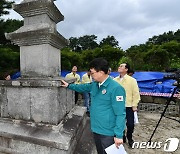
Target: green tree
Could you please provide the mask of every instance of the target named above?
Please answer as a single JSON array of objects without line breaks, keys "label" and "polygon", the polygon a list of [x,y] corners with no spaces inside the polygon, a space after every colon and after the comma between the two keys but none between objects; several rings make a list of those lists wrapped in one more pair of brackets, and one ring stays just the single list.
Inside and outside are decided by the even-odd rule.
[{"label": "green tree", "polygon": [[[164,43],[172,41],[176,39],[175,33],[172,31],[170,31],[166,33],[165,31],[163,34],[162,34],[158,36],[153,36],[151,39],[150,37],[146,43],[149,44],[160,45]],[[176,35],[179,35],[179,33],[176,33]]]},{"label": "green tree", "polygon": [[86,35],[78,38],[74,37],[72,37],[69,39],[70,43],[69,43],[68,47],[72,49],[72,51],[79,52],[83,51],[84,50],[88,50],[93,49],[97,47],[98,47],[98,45],[96,41],[97,37],[98,36],[92,35]]},{"label": "green tree", "polygon": [[135,70],[146,70],[146,66],[147,67],[145,62],[144,61],[144,57],[146,52],[147,54],[148,50],[152,48],[152,45],[142,44],[139,45],[131,46],[130,48],[126,50],[126,56],[131,59],[131,63],[130,63],[132,68]]},{"label": "green tree", "polygon": [[80,70],[82,65],[82,59],[80,54],[76,52],[72,52],[69,48],[64,48],[61,52],[61,69],[64,70],[71,70],[72,66],[76,65],[76,67],[77,65],[79,70]]},{"label": "green tree", "polygon": [[160,46],[167,51],[171,57],[169,58],[174,58],[175,57],[180,58],[180,43],[179,43],[176,41],[172,41],[165,43]]},{"label": "green tree", "polygon": [[113,47],[118,48],[119,47],[119,43],[115,38],[114,36],[110,36],[108,35],[107,37],[102,39],[102,41],[100,41],[100,46],[108,45]]},{"label": "green tree", "polygon": [[0,48],[0,76],[3,76],[4,73],[7,72],[11,73],[12,71],[14,74],[14,70],[19,70],[20,66],[20,56],[19,52],[14,52],[11,48],[5,47],[7,48],[1,47]]},{"label": "green tree", "polygon": [[171,59],[171,63],[169,67],[170,68],[176,68],[180,69],[180,58],[174,58],[176,59]]},{"label": "green tree", "polygon": [[176,41],[170,41],[172,42],[168,42],[161,45],[161,48],[167,51],[169,55],[169,57],[170,63],[168,67],[171,68],[180,68],[180,43],[179,43]]},{"label": "green tree", "polygon": [[4,15],[9,14],[9,11],[6,9],[11,9],[12,8],[12,4],[15,2],[13,1],[1,0],[0,3],[0,16]]},{"label": "green tree", "polygon": [[97,40],[97,36],[93,35],[86,35],[79,38],[79,44],[81,45],[81,49],[83,50],[87,50],[96,49],[94,48],[98,47],[98,45],[96,41]]},{"label": "green tree", "polygon": [[69,40],[69,45],[67,47],[71,49],[72,51],[76,51],[77,52],[81,51],[81,46],[80,46],[78,38],[74,37],[70,37]]},{"label": "green tree", "polygon": [[124,56],[119,60],[119,65],[117,67],[121,64],[123,63],[127,63],[131,66],[132,70],[133,68],[132,64],[133,65],[132,59],[130,57]]},{"label": "green tree", "polygon": [[180,43],[180,29],[178,29],[174,34],[175,40]]},{"label": "green tree", "polygon": [[118,66],[118,61],[119,63],[120,58],[124,56],[124,53],[122,49],[116,48],[113,47],[109,45],[106,45],[101,48],[96,48],[94,52],[94,56],[95,55],[94,57],[101,57],[105,58],[109,63],[111,68],[114,70],[114,69],[116,70]]},{"label": "green tree", "polygon": [[80,71],[81,70],[87,70],[89,66],[90,60],[91,62],[94,58],[101,57],[105,58],[109,63],[112,68],[112,69],[117,70],[119,60],[124,54],[123,50],[116,48],[114,48],[111,46],[106,45],[101,48],[98,47],[92,50],[84,50],[80,53],[71,51],[69,48],[64,48],[61,53],[62,69],[70,70],[73,65],[77,65]]},{"label": "green tree", "polygon": [[99,48],[95,48],[97,49],[90,50],[86,50],[82,51],[81,55],[82,57],[82,68],[83,70],[87,70],[88,68],[89,63],[94,59],[96,55],[94,53],[98,50],[102,50]]},{"label": "green tree", "polygon": [[4,20],[0,20],[0,39],[1,37],[0,41],[0,45],[10,45],[11,43],[10,41],[5,38],[5,33],[9,33],[12,32],[16,30],[22,26],[23,26],[23,21],[13,19],[9,19],[5,21]]},{"label": "green tree", "polygon": [[145,64],[148,65],[148,71],[161,71],[168,67],[169,66],[170,60],[169,61],[169,56],[168,52],[164,49],[163,49],[159,46],[154,46],[153,48],[148,51],[145,55],[144,60]]}]

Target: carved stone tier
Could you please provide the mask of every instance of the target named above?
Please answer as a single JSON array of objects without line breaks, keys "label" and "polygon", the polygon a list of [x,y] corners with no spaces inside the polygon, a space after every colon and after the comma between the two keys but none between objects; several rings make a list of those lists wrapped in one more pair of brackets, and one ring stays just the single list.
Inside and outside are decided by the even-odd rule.
[{"label": "carved stone tier", "polygon": [[41,25],[25,26],[22,27],[16,31],[11,33],[5,34],[7,39],[11,40],[12,42],[13,43],[20,46],[28,46],[35,45],[48,44],[53,46],[56,48],[60,49],[67,45],[68,43],[68,42],[62,35],[57,32],[47,24],[39,24]]},{"label": "carved stone tier", "polygon": [[27,1],[28,0],[21,2],[23,3],[13,5],[13,10],[14,10],[24,17],[24,18],[26,17],[35,16],[41,14],[48,14],[48,15],[51,19],[57,23],[65,19],[64,18],[64,17],[58,9],[53,2],[53,0],[41,0]]}]

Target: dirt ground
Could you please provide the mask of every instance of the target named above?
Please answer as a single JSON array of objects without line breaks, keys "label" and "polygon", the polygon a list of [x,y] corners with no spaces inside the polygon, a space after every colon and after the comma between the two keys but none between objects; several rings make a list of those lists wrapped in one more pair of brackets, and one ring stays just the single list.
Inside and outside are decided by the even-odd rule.
[{"label": "dirt ground", "polygon": [[[164,151],[164,145],[165,141],[169,138],[178,138],[180,141],[180,123],[174,120],[173,120],[166,118],[163,115],[163,117],[153,137],[151,141],[154,143],[155,142],[163,142],[161,145],[163,146],[159,149],[143,149],[135,148],[133,149],[129,148],[127,143],[124,144],[126,150],[128,154],[165,154],[169,152]],[[157,114],[149,112],[140,112],[138,113],[139,117],[139,125],[138,123],[135,127],[135,130],[133,136],[134,136],[134,140],[140,142],[145,142],[149,141],[150,138],[157,123],[160,118],[161,114]],[[180,154],[180,142],[178,148],[175,152],[170,152],[173,154]],[[177,118],[175,119],[179,121],[180,119],[179,117],[175,117]]]},{"label": "dirt ground", "polygon": [[[159,125],[152,139],[151,138],[152,143],[158,142],[162,142],[161,147],[162,148],[156,149],[150,149],[144,148],[146,149],[135,148],[133,149],[128,146],[128,142],[123,144],[127,153],[130,154],[180,154],[180,115],[178,116],[170,116],[166,114],[164,115],[167,116],[177,120],[177,121],[166,118],[163,116]],[[135,129],[133,134],[133,138],[135,142],[148,142],[162,114],[148,111],[139,111],[138,114],[139,124],[135,124]],[[89,129],[86,129],[85,134],[84,132],[83,138],[88,138],[88,141],[82,140],[79,147],[77,147],[78,151],[77,150],[75,154],[97,154],[93,138],[90,130],[89,125],[87,126]],[[178,138],[179,140],[179,145],[176,151],[172,152],[168,152],[164,151],[164,145],[169,138]],[[82,101],[78,104],[82,105]]]},{"label": "dirt ground", "polygon": [[[127,143],[123,144],[127,153],[130,154],[170,154],[169,152],[164,151],[164,144],[167,139],[172,138],[178,138],[180,141],[180,123],[176,121],[163,117],[151,141],[154,142],[162,142],[162,147],[159,149],[145,149],[135,148],[133,149],[129,147]],[[139,124],[136,124],[134,134],[133,132],[133,137],[136,142],[148,142],[158,121],[160,118],[161,114],[152,113],[150,112],[144,112],[140,111],[139,113],[138,111]],[[82,135],[81,140],[78,145],[74,154],[97,154],[96,148],[94,142],[93,135],[92,137],[92,133],[90,130],[89,119],[88,117],[88,122],[86,127],[85,130]],[[178,148],[175,152],[171,152],[171,154],[179,154],[180,154],[180,142]],[[176,117],[177,120],[180,120],[180,118]]]}]

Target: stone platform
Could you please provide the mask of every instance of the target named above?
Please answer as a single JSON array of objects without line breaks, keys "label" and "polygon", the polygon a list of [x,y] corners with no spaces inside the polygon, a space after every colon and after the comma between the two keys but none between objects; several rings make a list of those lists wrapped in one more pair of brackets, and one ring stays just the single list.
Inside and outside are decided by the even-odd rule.
[{"label": "stone platform", "polygon": [[29,154],[27,153],[36,154],[72,154],[74,151],[78,141],[80,138],[86,124],[87,118],[86,113],[85,115],[86,110],[84,107],[76,106],[75,106],[65,118],[57,125],[46,124],[40,123],[30,122],[20,120],[16,120],[1,118],[0,121],[0,153],[20,153],[25,154],[23,153]]}]

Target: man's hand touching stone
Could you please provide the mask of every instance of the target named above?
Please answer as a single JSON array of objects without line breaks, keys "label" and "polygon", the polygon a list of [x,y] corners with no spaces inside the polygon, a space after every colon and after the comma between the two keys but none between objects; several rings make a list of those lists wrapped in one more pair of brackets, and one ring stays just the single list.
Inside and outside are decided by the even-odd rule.
[{"label": "man's hand touching stone", "polygon": [[64,87],[68,87],[69,83],[65,82],[67,81],[61,80],[62,84],[61,86]]}]

